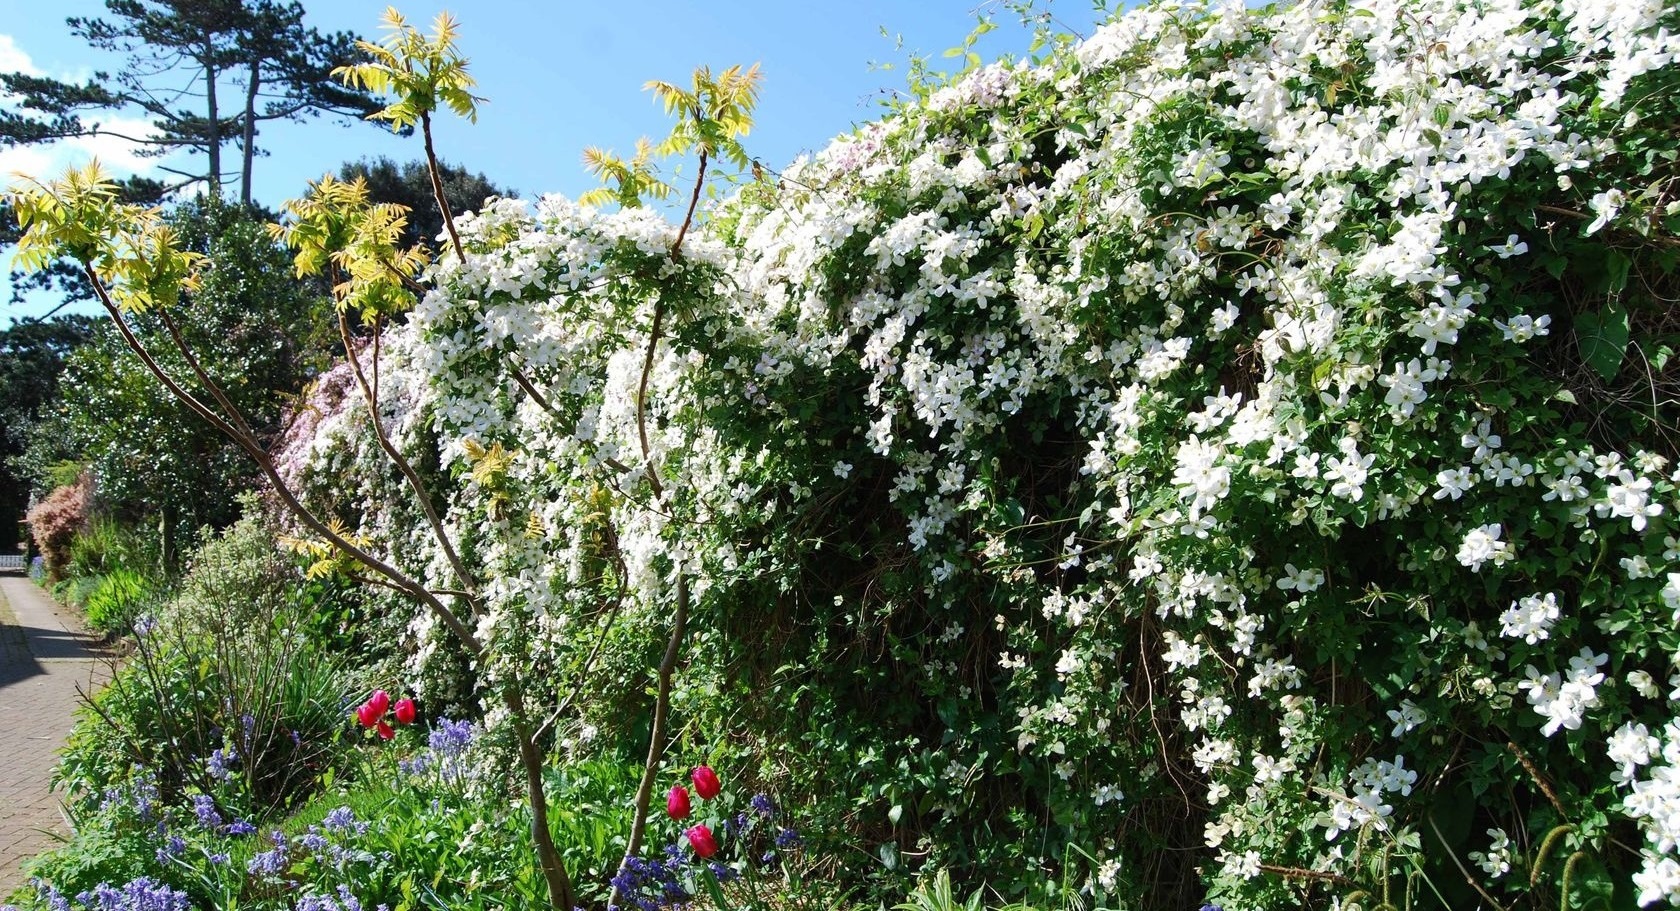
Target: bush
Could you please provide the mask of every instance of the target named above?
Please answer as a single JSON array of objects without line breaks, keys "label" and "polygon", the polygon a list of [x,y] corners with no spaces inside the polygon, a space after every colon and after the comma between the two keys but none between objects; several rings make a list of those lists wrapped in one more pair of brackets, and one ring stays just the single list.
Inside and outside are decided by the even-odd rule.
[{"label": "bush", "polygon": [[36,547],[44,558],[48,579],[55,582],[62,577],[70,563],[75,535],[86,526],[91,513],[93,490],[91,475],[84,471],[74,484],[56,487],[39,503],[28,512],[26,519]]},{"label": "bush", "polygon": [[[416,459],[449,473],[448,515],[488,592],[479,628],[495,648],[484,678],[552,681],[555,701],[586,680],[570,729],[598,723],[611,747],[644,745],[647,681],[683,589],[694,603],[673,705],[684,753],[732,756],[808,806],[806,816],[886,894],[920,868],[948,868],[963,895],[987,878],[1006,897],[1147,907],[1326,907],[1404,880],[1447,903],[1680,901],[1672,807],[1654,805],[1680,737],[1664,687],[1676,655],[1680,576],[1675,434],[1662,406],[1680,392],[1676,334],[1680,73],[1667,52],[1680,10],[1656,3],[1614,18],[1594,4],[1438,2],[1375,13],[1367,4],[1160,6],[1134,12],[1036,62],[974,68],[720,205],[676,257],[678,227],[643,208],[605,214],[558,198],[493,204],[460,225],[467,256],[387,339],[385,420]],[[440,589],[454,583],[425,526],[363,486],[379,476],[361,420],[322,428],[309,455],[363,533]],[[429,618],[415,617],[419,661],[448,653]],[[596,663],[597,626],[619,648]]]},{"label": "bush", "polygon": [[222,810],[252,820],[267,819],[307,798],[341,753],[346,704],[355,686],[340,660],[309,640],[289,605],[289,595],[302,585],[297,573],[277,552],[259,520],[248,519],[201,547],[177,596],[134,624],[135,654],[84,710],[59,774],[82,809],[142,773],[156,786],[164,805],[174,805],[193,792],[213,795]]}]

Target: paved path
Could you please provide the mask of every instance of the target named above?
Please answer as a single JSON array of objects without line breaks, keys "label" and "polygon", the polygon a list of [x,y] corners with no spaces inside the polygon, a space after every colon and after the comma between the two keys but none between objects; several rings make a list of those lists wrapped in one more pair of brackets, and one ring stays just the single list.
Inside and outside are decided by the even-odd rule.
[{"label": "paved path", "polygon": [[55,844],[54,835],[68,835],[57,799],[48,789],[58,752],[72,727],[79,691],[87,691],[107,673],[91,637],[72,613],[54,603],[42,590],[21,575],[0,574],[0,903],[25,880],[22,862]]}]

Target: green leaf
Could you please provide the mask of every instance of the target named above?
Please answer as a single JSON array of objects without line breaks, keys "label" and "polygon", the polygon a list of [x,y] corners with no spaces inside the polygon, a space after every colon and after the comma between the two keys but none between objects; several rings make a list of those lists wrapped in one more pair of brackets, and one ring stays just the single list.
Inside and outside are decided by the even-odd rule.
[{"label": "green leaf", "polygon": [[878,849],[878,856],[885,867],[889,870],[896,870],[898,866],[899,857],[896,845],[891,842],[887,842],[880,845]]},{"label": "green leaf", "polygon": [[1616,249],[1607,249],[1606,254],[1605,265],[1608,284],[1607,291],[1612,294],[1617,294],[1624,290],[1627,286],[1631,262],[1629,258]]},{"label": "green leaf", "polygon": [[1577,342],[1583,359],[1606,382],[1612,381],[1620,369],[1630,338],[1628,315],[1625,309],[1612,300],[1601,311],[1580,313],[1575,320]]}]

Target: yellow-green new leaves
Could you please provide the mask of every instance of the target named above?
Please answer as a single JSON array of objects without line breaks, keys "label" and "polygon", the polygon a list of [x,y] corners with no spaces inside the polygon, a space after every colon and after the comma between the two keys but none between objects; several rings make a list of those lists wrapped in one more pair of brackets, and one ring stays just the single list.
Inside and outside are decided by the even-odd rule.
[{"label": "yellow-green new leaves", "polygon": [[620,159],[610,151],[594,147],[586,148],[583,154],[584,165],[591,175],[617,186],[604,186],[588,191],[578,199],[583,205],[599,205],[609,202],[616,202],[624,208],[636,208],[642,206],[644,196],[660,199],[668,198],[674,190],[670,185],[657,177],[648,162],[653,148],[645,137],[637,141],[635,155],[628,160]]},{"label": "yellow-green new leaves", "polygon": [[349,85],[358,85],[372,92],[394,96],[397,100],[369,118],[387,120],[395,131],[414,126],[441,104],[463,117],[476,122],[476,105],[481,99],[468,91],[477,83],[467,72],[467,62],[455,47],[457,22],[445,11],[434,19],[433,33],[429,38],[410,25],[394,7],[387,9],[383,17],[388,34],[380,43],[358,40],[356,45],[373,59],[369,62],[336,68],[332,73]]},{"label": "yellow-green new leaves", "polygon": [[465,441],[466,454],[472,466],[471,472],[473,480],[485,487],[496,487],[512,464],[513,454],[507,451],[500,442],[494,442],[487,448],[476,441],[470,439]]},{"label": "yellow-green new leaves", "polygon": [[[326,541],[281,535],[277,540],[281,547],[299,556],[309,559],[310,563],[306,570],[306,577],[311,580],[336,575],[345,575],[360,569],[361,565],[348,554]],[[357,547],[366,548],[373,543],[366,535],[354,534],[337,518],[333,517],[327,523],[328,530],[333,534]]]},{"label": "yellow-green new leaves", "polygon": [[60,258],[69,258],[93,269],[109,290],[114,303],[125,311],[135,312],[178,304],[182,290],[195,289],[203,255],[181,249],[178,237],[154,209],[121,202],[117,187],[93,160],[84,168],[69,168],[60,179],[44,183],[29,177],[6,192],[25,235],[19,240],[15,263],[24,271],[35,271]]},{"label": "yellow-green new leaves", "polygon": [[365,316],[402,312],[413,303],[415,280],[428,261],[425,252],[417,248],[404,249],[397,246],[407,222],[408,208],[397,204],[372,204],[364,179],[346,182],[328,175],[312,185],[309,196],[287,202],[283,207],[287,222],[270,226],[270,232],[295,251],[294,264],[298,277],[331,272],[335,302],[340,309],[354,309]]},{"label": "yellow-green new leaves", "polygon": [[655,80],[644,84],[663,103],[666,113],[678,117],[671,133],[656,149],[661,155],[678,154],[698,150],[713,158],[723,158],[744,170],[752,161],[738,141],[750,131],[761,78],[758,64],[744,70],[737,64],[714,76],[709,67],[700,67],[693,74],[691,88],[685,90],[671,83]]}]

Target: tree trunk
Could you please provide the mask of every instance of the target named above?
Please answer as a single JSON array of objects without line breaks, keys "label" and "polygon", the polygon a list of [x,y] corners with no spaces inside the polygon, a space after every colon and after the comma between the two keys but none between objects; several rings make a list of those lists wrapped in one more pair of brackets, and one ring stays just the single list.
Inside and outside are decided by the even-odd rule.
[{"label": "tree trunk", "polygon": [[217,94],[217,84],[218,72],[213,61],[216,50],[213,43],[207,41],[205,47],[205,65],[206,95],[208,112],[206,136],[209,165],[209,180],[210,196],[219,199],[221,195],[221,163],[220,150],[221,140]]},{"label": "tree trunk", "polygon": [[240,200],[242,205],[248,208],[251,204],[252,184],[252,166],[254,159],[255,129],[255,105],[259,89],[261,72],[259,60],[251,60],[249,78],[246,94],[243,129],[243,157]]}]

